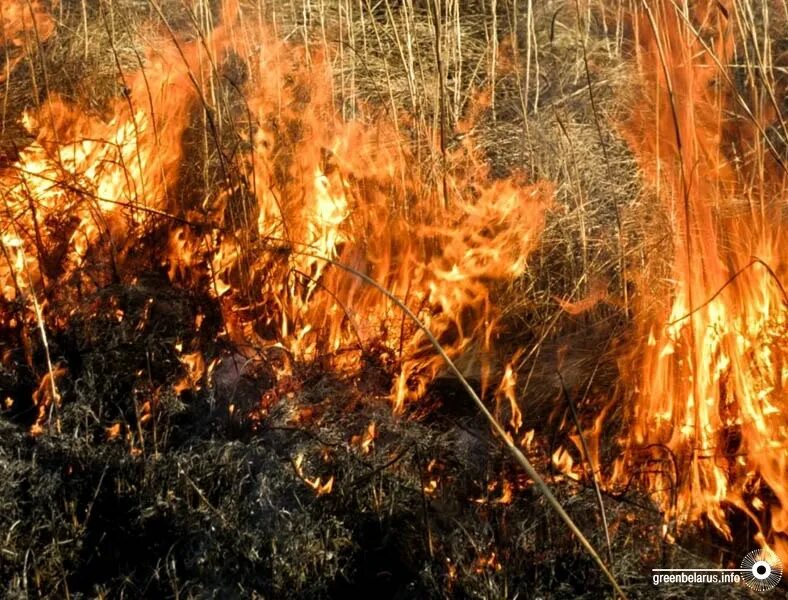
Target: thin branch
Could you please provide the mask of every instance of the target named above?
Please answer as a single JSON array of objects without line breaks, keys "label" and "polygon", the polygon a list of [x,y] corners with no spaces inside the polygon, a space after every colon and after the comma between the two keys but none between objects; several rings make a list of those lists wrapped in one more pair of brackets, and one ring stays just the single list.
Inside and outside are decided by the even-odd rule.
[{"label": "thin branch", "polygon": [[672,326],[690,317],[695,313],[706,307],[712,302],[730,285],[742,274],[754,265],[759,264],[765,268],[778,287],[782,295],[784,304],[788,307],[788,293],[772,268],[764,261],[757,257],[753,257],[749,263],[736,272],[713,294],[704,302],[686,314],[668,323],[668,327]]},{"label": "thin branch", "polygon": [[564,397],[569,407],[582,446],[583,452],[588,463],[591,475],[591,479],[595,493],[605,535],[608,555],[608,560],[612,569],[613,563],[612,546],[610,536],[608,522],[595,467],[585,436],[582,429],[575,405],[567,388],[560,370],[556,371],[561,384]]}]

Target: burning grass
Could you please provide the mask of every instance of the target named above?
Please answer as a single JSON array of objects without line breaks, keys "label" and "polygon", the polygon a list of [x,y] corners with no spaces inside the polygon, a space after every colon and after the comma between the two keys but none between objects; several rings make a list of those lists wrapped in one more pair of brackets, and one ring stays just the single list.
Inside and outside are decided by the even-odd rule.
[{"label": "burning grass", "polygon": [[[108,2],[62,2],[6,2],[2,8],[4,67],[0,167],[0,328],[2,339],[0,467],[10,483],[0,494],[1,572],[11,595],[326,597],[386,591],[393,597],[597,597],[606,590],[603,561],[630,596],[675,593],[649,584],[650,566],[733,565],[741,543],[785,551],[785,251],[786,129],[782,114],[785,13],[778,6],[699,2],[687,13],[662,0],[633,7],[561,2],[554,10],[511,2],[254,3]],[[584,534],[604,558],[589,558]],[[500,440],[530,477],[507,460]],[[569,514],[557,518],[554,493]]]},{"label": "burning grass", "polygon": [[[516,594],[549,593],[555,597],[597,597],[607,589],[603,577],[538,494],[507,460],[490,434],[447,381],[434,387],[428,398],[444,405],[413,419],[399,419],[376,398],[387,392],[388,379],[368,365],[364,390],[355,381],[338,380],[318,366],[298,368],[290,380],[274,383],[275,360],[236,371],[237,354],[225,354],[212,386],[178,397],[168,392],[182,378],[175,341],[165,331],[178,325],[175,309],[187,320],[199,311],[199,303],[161,285],[150,310],[141,302],[122,322],[76,319],[60,344],[81,343],[82,370],[73,369],[73,389],[60,380],[63,399],[59,430],[31,438],[4,419],[0,461],[4,484],[0,497],[4,535],[0,570],[8,597],[81,595],[287,597],[311,598],[380,593],[382,586],[394,597],[498,597]],[[698,557],[678,555],[680,550],[660,542],[661,519],[644,498],[631,495],[625,499],[606,498],[618,574],[636,578],[645,564],[697,564]],[[564,479],[559,493],[571,514],[600,546],[603,541],[592,488]],[[158,357],[143,394],[128,370],[146,354]],[[546,442],[533,440],[528,453],[543,472],[550,472]],[[654,597],[649,582],[629,586],[634,596]],[[140,418],[142,398],[157,398],[147,420]],[[254,414],[261,388],[266,390],[266,414]],[[330,493],[315,493],[325,482],[331,482]]]}]

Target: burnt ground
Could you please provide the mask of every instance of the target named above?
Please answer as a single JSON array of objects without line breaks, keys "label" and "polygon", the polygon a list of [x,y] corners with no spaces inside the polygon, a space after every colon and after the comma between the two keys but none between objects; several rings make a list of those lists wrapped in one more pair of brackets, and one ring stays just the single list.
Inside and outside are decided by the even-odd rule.
[{"label": "burnt ground", "polygon": [[[219,318],[206,299],[153,280],[131,286],[114,285],[91,298],[51,343],[50,352],[67,370],[56,379],[62,399],[39,436],[28,433],[35,415],[23,359],[0,379],[3,396],[12,399],[0,417],[0,580],[8,598],[338,598],[374,596],[384,598],[600,598],[610,593],[602,575],[535,490],[510,462],[453,381],[438,380],[417,412],[395,417],[384,399],[390,375],[370,358],[362,375],[350,380],[338,379],[320,366],[293,365],[290,377],[273,378],[287,358],[277,354],[250,358],[211,342]],[[615,571],[632,597],[707,597],[709,586],[652,587],[648,569],[661,565],[698,565],[713,555],[713,541],[696,530],[692,535],[695,553],[660,540],[661,518],[647,500],[633,492],[617,497],[605,495]],[[553,473],[550,481],[569,512],[598,548],[604,548],[604,535],[593,489]],[[176,394],[172,387],[185,376],[179,353],[196,347],[219,360],[211,375]],[[551,474],[549,457],[558,435],[543,423],[529,454],[542,473]],[[192,339],[182,337],[197,314],[207,315]],[[312,483],[333,478],[331,492],[318,494]],[[743,587],[716,590],[730,597],[746,597]],[[376,435],[366,451],[362,442],[371,422]],[[41,357],[34,337],[30,339],[33,357]]]}]

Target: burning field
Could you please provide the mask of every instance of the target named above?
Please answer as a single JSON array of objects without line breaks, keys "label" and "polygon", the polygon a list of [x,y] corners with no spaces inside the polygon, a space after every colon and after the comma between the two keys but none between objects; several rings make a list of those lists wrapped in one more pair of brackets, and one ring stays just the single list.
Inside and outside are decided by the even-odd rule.
[{"label": "burning field", "polygon": [[[363,597],[418,598],[731,597],[786,596],[776,566],[788,561],[788,15],[785,1],[413,0],[1,0],[0,28],[0,595],[11,598],[278,598]],[[651,569],[728,569],[740,582],[660,584]],[[764,580],[740,566],[753,549],[775,572]]]}]

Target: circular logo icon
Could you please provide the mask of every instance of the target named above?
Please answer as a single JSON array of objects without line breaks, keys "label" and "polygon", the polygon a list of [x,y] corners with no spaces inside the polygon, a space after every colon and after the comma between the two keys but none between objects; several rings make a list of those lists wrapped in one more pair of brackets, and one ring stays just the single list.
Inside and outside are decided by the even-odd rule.
[{"label": "circular logo icon", "polygon": [[761,592],[769,591],[778,585],[782,577],[782,563],[780,559],[773,551],[766,549],[760,549],[752,551],[745,556],[741,563],[742,577],[747,586],[754,590]]}]

